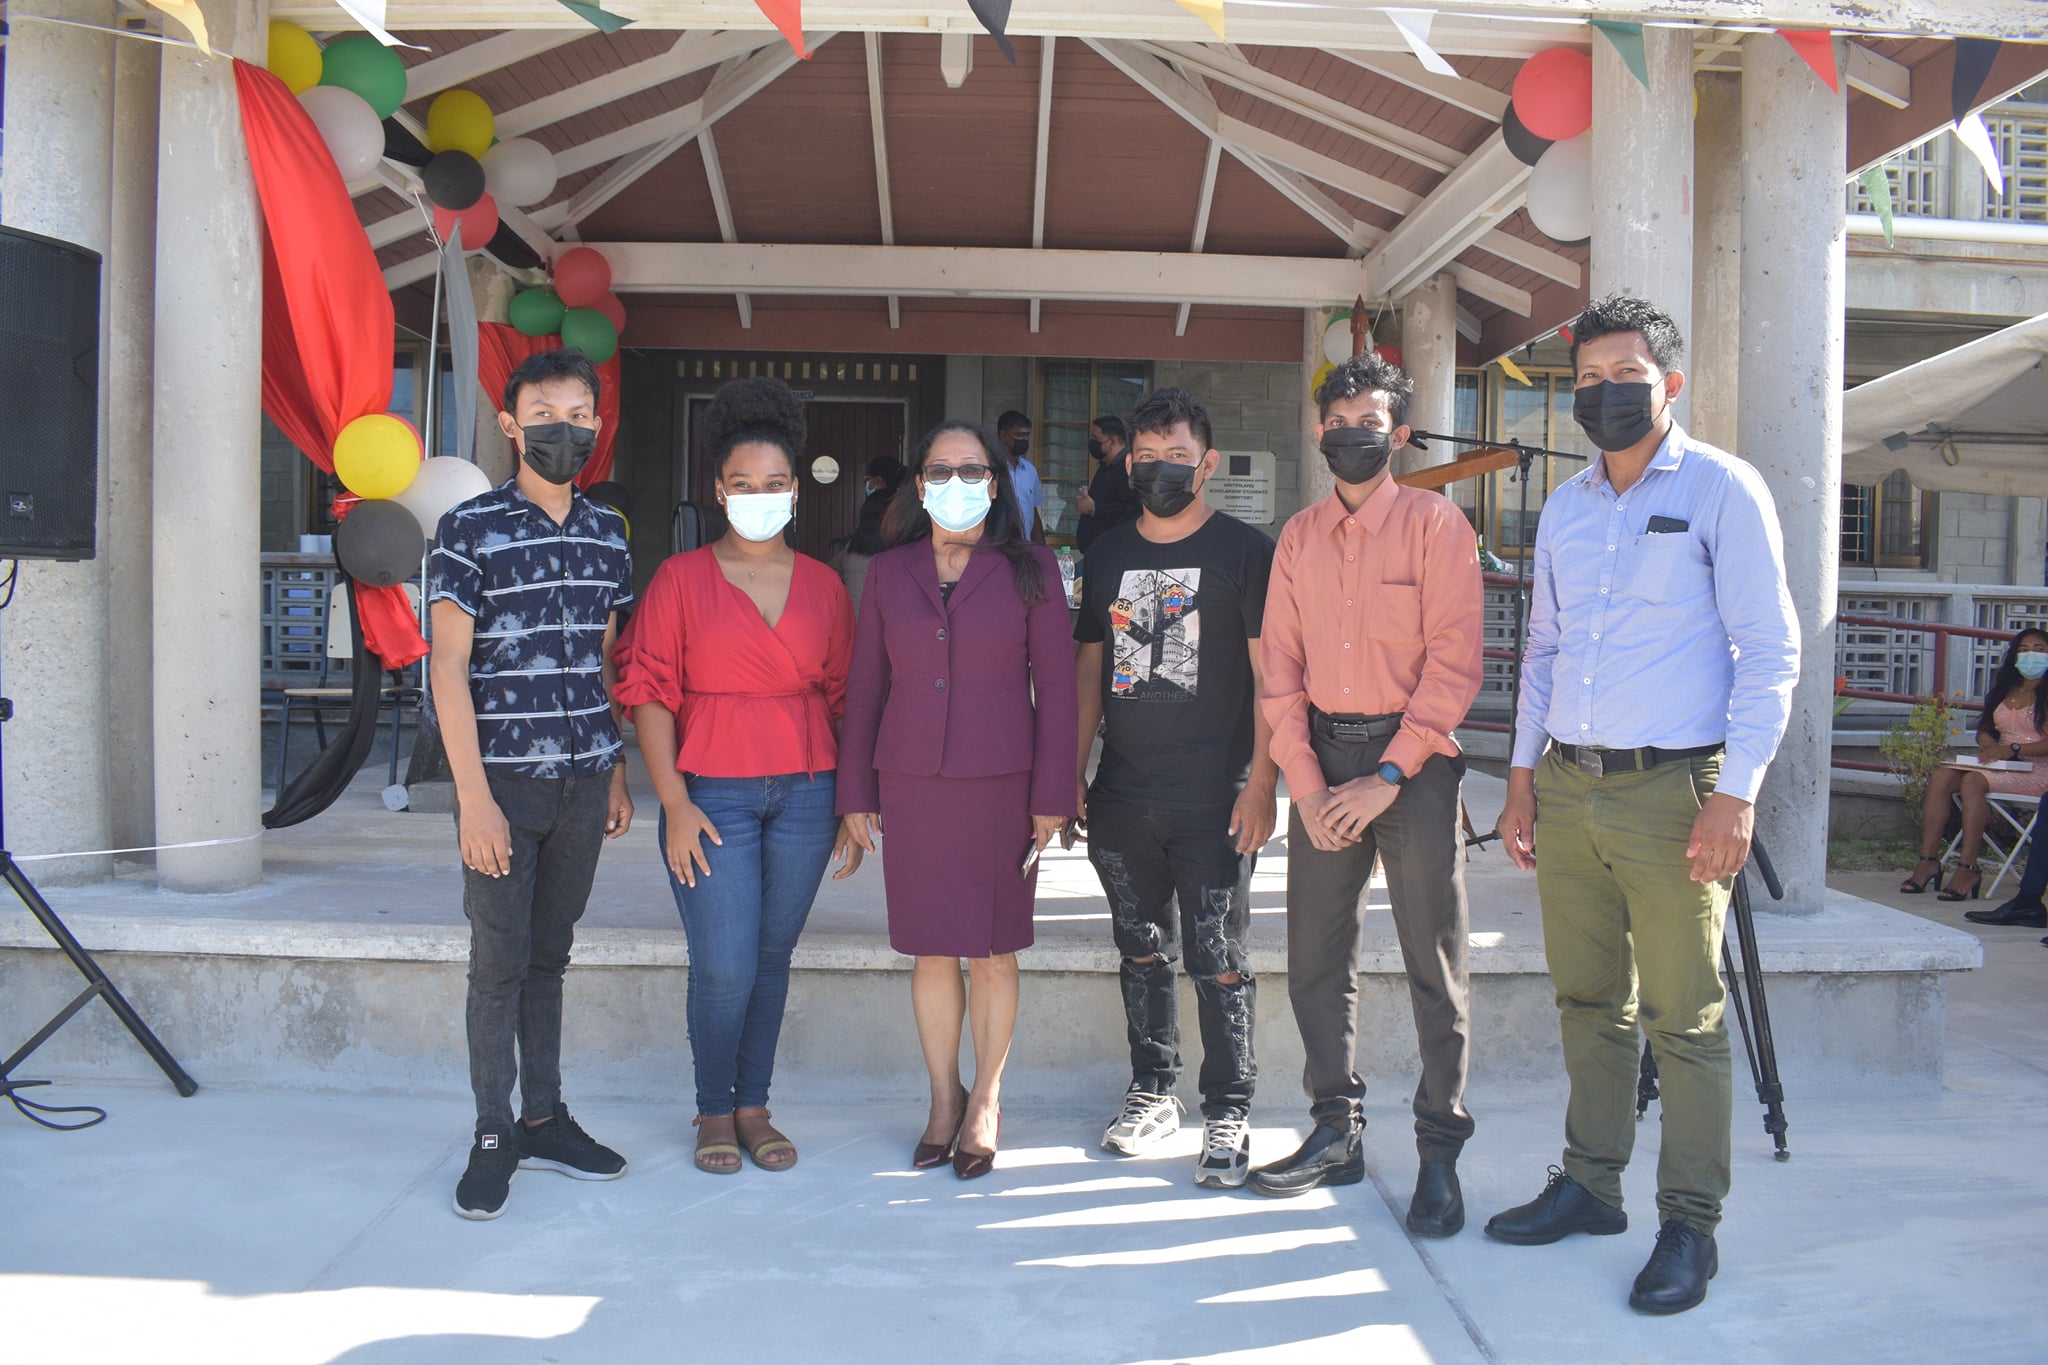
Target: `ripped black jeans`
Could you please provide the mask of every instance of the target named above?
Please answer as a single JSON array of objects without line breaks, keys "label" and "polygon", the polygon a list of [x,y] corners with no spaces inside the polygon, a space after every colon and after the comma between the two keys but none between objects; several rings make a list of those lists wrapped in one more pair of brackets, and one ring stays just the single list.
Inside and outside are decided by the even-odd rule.
[{"label": "ripped black jeans", "polygon": [[[1175,962],[1184,953],[1195,987],[1204,1055],[1199,1076],[1205,1119],[1247,1118],[1257,1076],[1252,1040],[1257,988],[1249,964],[1249,887],[1256,855],[1239,855],[1229,832],[1231,805],[1197,809],[1133,804],[1091,794],[1088,803],[1088,849],[1111,908],[1135,1087],[1170,1095],[1181,1068]],[[1226,985],[1216,979],[1233,974],[1239,979]]]}]

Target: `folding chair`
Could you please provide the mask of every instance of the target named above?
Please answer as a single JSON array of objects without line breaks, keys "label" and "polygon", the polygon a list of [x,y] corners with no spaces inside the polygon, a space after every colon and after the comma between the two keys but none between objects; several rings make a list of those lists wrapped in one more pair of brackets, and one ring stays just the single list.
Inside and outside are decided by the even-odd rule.
[{"label": "folding chair", "polygon": [[[1990,816],[1987,820],[1983,843],[2000,862],[1997,872],[1982,894],[1987,900],[1995,895],[1999,886],[2016,863],[2020,862],[2033,834],[2040,797],[1992,792],[1988,794]],[[1954,856],[1961,839],[1960,831],[1949,842],[1941,855],[1944,861]],[[1959,809],[1961,798],[1959,794],[1955,799]]]},{"label": "folding chair", "polygon": [[[327,619],[324,663],[318,686],[282,688],[277,789],[284,790],[291,723],[295,703],[311,711],[320,748],[326,748],[325,711],[332,709],[347,710],[352,692],[351,687],[330,685],[329,676],[336,660],[351,660],[351,628],[346,584],[338,582],[331,589]],[[420,707],[424,698],[423,684],[406,680],[406,670],[387,670],[392,681],[380,689],[380,706],[390,706],[392,727],[388,785],[396,783],[401,717],[405,705]],[[420,586],[409,582],[402,585],[416,615],[420,608]]]}]

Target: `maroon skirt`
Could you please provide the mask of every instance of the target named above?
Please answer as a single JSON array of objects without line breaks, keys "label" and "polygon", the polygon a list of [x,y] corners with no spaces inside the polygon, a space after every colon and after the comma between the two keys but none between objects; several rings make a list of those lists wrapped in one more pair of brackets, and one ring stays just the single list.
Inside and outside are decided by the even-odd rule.
[{"label": "maroon skirt", "polygon": [[982,958],[1031,947],[1037,868],[1025,877],[1017,870],[1033,839],[1029,805],[1031,778],[1029,772],[981,778],[923,777],[879,772],[882,854],[891,946],[904,955]]}]

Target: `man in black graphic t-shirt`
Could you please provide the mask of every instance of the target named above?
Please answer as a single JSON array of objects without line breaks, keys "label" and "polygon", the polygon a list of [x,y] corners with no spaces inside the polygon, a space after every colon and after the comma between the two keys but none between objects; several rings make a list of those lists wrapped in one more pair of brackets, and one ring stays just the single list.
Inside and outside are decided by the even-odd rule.
[{"label": "man in black graphic t-shirt", "polygon": [[[1137,521],[1106,530],[1090,547],[1076,636],[1081,708],[1081,803],[1091,855],[1110,904],[1132,1055],[1133,1079],[1103,1146],[1134,1156],[1178,1130],[1180,1107],[1173,1094],[1180,1068],[1175,957],[1183,950],[1195,982],[1204,1055],[1200,1073],[1205,1137],[1196,1183],[1233,1188],[1246,1180],[1249,1106],[1256,1077],[1252,1031],[1256,988],[1248,962],[1249,884],[1255,855],[1274,830],[1277,775],[1257,701],[1258,638],[1274,545],[1265,535],[1204,503],[1200,488],[1217,466],[1207,412],[1183,391],[1169,388],[1148,395],[1131,416],[1130,480],[1143,508]],[[1088,758],[1099,727],[1104,747],[1092,785],[1086,782]]]}]

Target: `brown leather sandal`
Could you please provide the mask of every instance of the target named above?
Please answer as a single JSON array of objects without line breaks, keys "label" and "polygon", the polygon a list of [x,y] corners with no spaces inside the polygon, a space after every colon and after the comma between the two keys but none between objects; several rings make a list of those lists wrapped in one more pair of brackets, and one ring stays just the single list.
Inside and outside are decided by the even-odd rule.
[{"label": "brown leather sandal", "polygon": [[[700,1129],[694,1156],[695,1165],[705,1172],[718,1175],[735,1174],[741,1170],[741,1148],[734,1142],[707,1141],[703,1128],[707,1116],[699,1115],[692,1119],[692,1127]],[[730,1158],[730,1164],[714,1163],[707,1158]]]},{"label": "brown leather sandal", "polygon": [[740,1119],[757,1117],[768,1131],[758,1142],[748,1143],[742,1138],[748,1155],[757,1167],[770,1172],[784,1171],[797,1164],[798,1152],[794,1143],[766,1122],[773,1116],[766,1108],[737,1109],[734,1114],[736,1133]]}]

